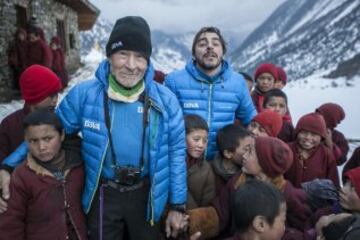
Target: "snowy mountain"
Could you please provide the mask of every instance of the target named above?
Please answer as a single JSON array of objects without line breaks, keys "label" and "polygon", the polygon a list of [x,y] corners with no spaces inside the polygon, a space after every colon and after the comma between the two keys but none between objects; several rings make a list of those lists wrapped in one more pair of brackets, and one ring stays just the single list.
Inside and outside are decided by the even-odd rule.
[{"label": "snowy mountain", "polygon": [[[178,69],[184,67],[185,63],[191,56],[191,46],[195,32],[189,32],[173,34],[166,33],[160,30],[153,30],[151,34],[153,47],[152,61],[155,68],[167,73],[175,69]],[[81,49],[81,55],[83,58],[90,54],[93,48],[94,48],[101,52],[105,55],[105,47],[113,26],[113,23],[103,18],[99,18],[92,30],[83,32],[80,33]],[[228,31],[223,32],[224,37],[228,44],[228,53],[235,49],[234,46],[238,46],[242,39],[232,32]]]},{"label": "snowy mountain", "polygon": [[360,64],[359,58],[360,48],[360,0],[321,0],[317,1],[301,0],[287,0],[275,10],[271,16],[251,34],[247,37],[240,47],[232,53],[231,57],[235,68],[252,73],[258,64],[265,62],[271,62],[283,66],[287,72],[290,80],[302,79],[308,76],[319,72],[323,72],[327,73],[329,77],[338,77],[342,76],[351,77],[359,74]]}]

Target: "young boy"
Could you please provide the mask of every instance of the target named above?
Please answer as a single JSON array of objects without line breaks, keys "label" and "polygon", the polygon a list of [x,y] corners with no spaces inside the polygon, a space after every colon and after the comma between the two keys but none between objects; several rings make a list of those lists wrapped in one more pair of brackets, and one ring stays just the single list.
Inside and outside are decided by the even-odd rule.
[{"label": "young boy", "polygon": [[274,112],[270,110],[264,109],[263,111],[257,114],[251,122],[248,127],[248,129],[255,137],[262,136],[266,136],[277,137],[279,133],[282,128],[283,121],[281,115],[276,112]]},{"label": "young boy", "polygon": [[20,80],[20,85],[21,93],[25,102],[23,108],[12,113],[3,119],[0,125],[0,163],[14,151],[24,141],[23,120],[30,112],[40,108],[46,108],[54,110],[56,106],[58,98],[58,93],[62,87],[60,79],[48,68],[38,65],[33,65],[27,68],[21,75]]},{"label": "young boy", "polygon": [[211,207],[194,209],[189,211],[190,221],[189,229],[191,233],[201,232],[202,237],[212,237],[220,235],[225,236],[233,235],[235,232],[234,226],[232,221],[231,200],[235,190],[242,185],[248,180],[254,178],[263,181],[271,183],[284,194],[286,202],[288,206],[287,215],[289,218],[289,226],[300,228],[309,217],[311,212],[307,203],[307,197],[305,192],[301,189],[294,188],[291,183],[285,180],[283,175],[291,165],[293,160],[291,149],[283,142],[277,138],[267,137],[257,137],[253,146],[243,156],[243,164],[242,171],[234,176],[221,191],[220,195],[215,198],[212,202]]},{"label": "young boy", "polygon": [[295,141],[289,144],[289,145],[293,152],[294,156],[294,161],[291,167],[285,175],[286,179],[293,183],[295,187],[301,187],[301,183],[311,181],[317,178],[324,179],[331,179],[335,185],[339,187],[339,181],[337,171],[336,162],[332,153],[332,152],[323,142],[327,135],[325,122],[322,116],[316,113],[309,113],[300,118],[295,129]]},{"label": "young boy", "polygon": [[215,181],[213,172],[209,163],[204,159],[204,154],[208,141],[208,132],[209,130],[206,121],[197,115],[186,115],[184,118],[185,122],[187,153],[187,157],[186,161],[187,165],[187,180],[188,184],[187,205],[187,209],[192,209],[198,207],[208,206],[210,201],[215,197]]},{"label": "young boy", "polygon": [[224,187],[230,178],[240,171],[242,167],[241,163],[244,152],[249,151],[250,147],[254,144],[254,140],[249,131],[240,126],[231,124],[227,125],[218,131],[217,136],[217,144],[219,152],[215,157],[211,163],[213,171],[215,175],[216,195],[218,195],[223,187]]},{"label": "young boy", "polygon": [[288,102],[286,94],[281,90],[279,89],[273,89],[268,91],[265,95],[263,104],[263,108],[266,109],[279,113],[282,117],[283,121],[282,128],[280,132],[277,137],[285,142],[289,142],[293,141],[294,136],[294,128],[291,122],[291,118],[288,112]]},{"label": "young boy", "polygon": [[254,239],[265,240],[280,240],[285,231],[286,209],[286,202],[281,192],[273,185],[254,179],[246,182],[235,191],[232,206],[235,226],[237,234],[228,240]]},{"label": "young boy", "polygon": [[36,240],[61,239],[86,239],[86,222],[81,203],[81,198],[84,182],[84,173],[80,151],[80,143],[71,144],[71,148],[66,150],[61,146],[64,139],[64,131],[60,121],[54,112],[47,110],[37,110],[27,116],[24,120],[25,140],[28,145],[29,152],[25,161],[16,168],[12,175],[10,186],[11,201],[8,202],[8,210],[0,216],[0,235],[2,239],[32,239]]},{"label": "young boy", "polygon": [[263,104],[264,98],[265,93],[274,88],[275,81],[278,79],[278,71],[275,65],[274,65],[270,63],[264,63],[266,64],[262,64],[256,69],[254,77],[255,81],[255,89],[252,91],[251,96],[254,104],[257,110],[257,112],[261,112],[263,108]]},{"label": "young boy", "polygon": [[275,80],[274,88],[282,90],[286,85],[287,81],[287,76],[285,71],[282,67],[278,66],[276,66],[278,71],[278,78],[276,82]]},{"label": "young boy", "polygon": [[320,113],[324,118],[329,134],[327,138],[325,139],[325,143],[329,148],[333,150],[333,153],[337,162],[337,165],[340,165],[347,161],[347,154],[349,150],[349,146],[347,141],[344,135],[339,131],[335,129],[338,124],[345,118],[345,113],[343,109],[340,105],[333,103],[325,103],[315,110],[315,112]]}]

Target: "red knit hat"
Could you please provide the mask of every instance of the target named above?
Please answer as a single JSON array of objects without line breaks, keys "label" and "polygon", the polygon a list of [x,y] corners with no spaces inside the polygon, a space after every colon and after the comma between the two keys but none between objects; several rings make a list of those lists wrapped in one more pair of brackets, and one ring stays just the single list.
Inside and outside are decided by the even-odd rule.
[{"label": "red knit hat", "polygon": [[62,86],[61,82],[57,75],[48,68],[40,65],[33,65],[29,67],[21,74],[19,82],[21,92],[26,104],[31,104],[29,105],[35,104],[40,102],[49,96],[61,90]]},{"label": "red knit hat", "polygon": [[295,135],[297,135],[301,130],[305,130],[319,135],[323,138],[325,138],[327,133],[326,124],[324,119],[321,114],[315,113],[310,113],[301,117],[298,122],[295,129]]},{"label": "red knit hat", "polygon": [[285,143],[279,139],[271,137],[257,137],[255,140],[256,151],[258,158],[258,162],[265,174],[269,177],[273,178],[277,176],[285,173],[291,166],[293,162],[293,153],[289,146]]},{"label": "red knit hat", "polygon": [[282,82],[283,82],[284,85],[286,85],[287,81],[287,76],[285,71],[282,67],[278,66],[277,65],[278,75],[278,80]]},{"label": "red knit hat", "polygon": [[276,138],[281,130],[283,122],[282,117],[281,115],[276,112],[266,109],[265,109],[259,113],[254,117],[253,121],[254,121],[260,124],[266,131],[268,135]]},{"label": "red knit hat", "polygon": [[256,81],[259,76],[264,73],[268,73],[272,75],[274,77],[275,81],[278,79],[278,71],[276,66],[270,63],[264,63],[266,64],[262,64],[256,69],[254,78],[255,80]]},{"label": "red knit hat", "polygon": [[345,113],[343,109],[340,105],[333,103],[327,103],[320,106],[320,107],[316,109],[316,112],[320,113],[323,116],[326,123],[327,128],[334,129],[345,117]]},{"label": "red knit hat", "polygon": [[351,182],[352,186],[354,187],[357,194],[360,198],[360,167],[359,167],[352,169],[348,171],[344,174],[345,178],[348,178]]}]

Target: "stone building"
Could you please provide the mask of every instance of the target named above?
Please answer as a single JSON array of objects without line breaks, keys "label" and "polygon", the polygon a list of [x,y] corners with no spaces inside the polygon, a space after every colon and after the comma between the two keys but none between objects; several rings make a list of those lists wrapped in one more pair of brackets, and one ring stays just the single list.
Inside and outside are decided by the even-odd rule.
[{"label": "stone building", "polygon": [[83,31],[91,29],[97,18],[100,12],[98,9],[87,0],[0,0],[0,102],[11,100],[16,92],[13,88],[12,77],[12,71],[8,65],[7,52],[8,47],[14,39],[14,35],[18,27],[26,28],[29,22],[30,18],[36,18],[37,25],[43,29],[45,34],[45,38],[48,43],[53,36],[59,36],[63,44],[66,56],[66,65],[69,72],[72,72],[80,66],[80,50],[79,31]]}]

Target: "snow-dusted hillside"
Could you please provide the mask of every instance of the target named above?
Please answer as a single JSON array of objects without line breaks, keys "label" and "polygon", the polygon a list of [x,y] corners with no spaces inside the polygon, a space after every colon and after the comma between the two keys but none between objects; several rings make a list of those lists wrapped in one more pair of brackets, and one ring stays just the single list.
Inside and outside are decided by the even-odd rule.
[{"label": "snow-dusted hillside", "polygon": [[[269,61],[279,65],[284,66],[291,80],[301,79],[307,76],[324,72],[329,73],[337,68],[338,65],[360,53],[360,0],[325,0],[317,1],[299,0],[295,1],[291,0],[287,0],[260,26],[251,34],[236,51],[232,53],[232,58],[234,67],[252,73],[258,64]],[[351,76],[359,74],[360,63],[354,60],[350,63],[357,66],[346,72],[342,75]],[[356,71],[351,74],[349,71]]]}]

